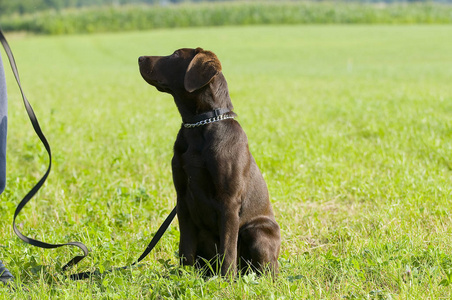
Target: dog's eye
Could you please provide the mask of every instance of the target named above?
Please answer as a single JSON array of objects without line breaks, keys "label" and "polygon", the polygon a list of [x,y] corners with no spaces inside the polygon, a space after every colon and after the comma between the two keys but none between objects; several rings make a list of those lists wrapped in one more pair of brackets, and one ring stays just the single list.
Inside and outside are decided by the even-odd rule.
[{"label": "dog's eye", "polygon": [[176,51],[172,54],[172,57],[177,57],[175,58],[179,57],[179,53],[180,52]]}]

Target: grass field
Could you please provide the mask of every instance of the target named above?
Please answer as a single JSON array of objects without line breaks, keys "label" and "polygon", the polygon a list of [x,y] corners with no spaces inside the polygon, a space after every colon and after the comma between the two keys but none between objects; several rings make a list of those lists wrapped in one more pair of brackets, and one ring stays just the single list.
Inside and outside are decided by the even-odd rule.
[{"label": "grass field", "polygon": [[1,197],[0,216],[1,258],[28,289],[11,292],[0,286],[0,299],[89,298],[134,299],[450,299],[452,295],[452,54],[452,26],[380,26],[272,26],[181,29],[111,34],[49,37],[9,36],[28,97],[53,148],[54,166],[46,186],[18,218],[19,226],[25,234],[56,243],[79,239],[91,248],[91,255],[81,263],[78,270],[106,269],[131,263],[139,256],[160,224],[175,204],[170,165],[172,146],[181,121],[171,97],[158,92],[143,81],[138,73],[137,58],[141,55],[167,55],[177,48],[201,46],[215,52],[220,58],[239,120],[249,137],[251,150],[267,181],[275,211],[282,230],[281,271],[277,280],[249,275],[230,283],[219,278],[204,279],[192,270],[177,266],[178,228],[176,220],[141,268],[96,277],[91,280],[72,282],[59,274],[61,266],[77,253],[75,249],[42,250],[24,244],[14,235],[10,225],[15,205],[46,169],[47,156],[34,136],[11,75],[7,72],[9,93],[8,188]]}]

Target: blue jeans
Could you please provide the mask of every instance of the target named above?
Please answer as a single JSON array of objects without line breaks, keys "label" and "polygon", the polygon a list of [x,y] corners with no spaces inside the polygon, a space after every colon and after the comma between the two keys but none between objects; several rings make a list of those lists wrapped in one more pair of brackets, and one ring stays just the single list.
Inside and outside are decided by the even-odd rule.
[{"label": "blue jeans", "polygon": [[6,183],[6,152],[7,130],[7,96],[5,75],[2,60],[0,54],[0,195],[4,191]]},{"label": "blue jeans", "polygon": [[[7,102],[6,83],[3,65],[2,60],[0,54],[0,121],[1,119],[0,128],[0,194],[4,191],[6,183],[6,144],[7,122]],[[5,282],[13,278],[12,274],[6,268],[0,260],[0,282]]]}]

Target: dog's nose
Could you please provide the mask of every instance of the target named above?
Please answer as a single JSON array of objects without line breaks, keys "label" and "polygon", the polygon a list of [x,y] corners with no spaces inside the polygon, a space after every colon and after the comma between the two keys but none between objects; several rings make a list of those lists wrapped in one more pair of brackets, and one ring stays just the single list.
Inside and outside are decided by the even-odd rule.
[{"label": "dog's nose", "polygon": [[145,56],[141,56],[138,58],[138,62],[140,63],[142,62],[147,58]]}]

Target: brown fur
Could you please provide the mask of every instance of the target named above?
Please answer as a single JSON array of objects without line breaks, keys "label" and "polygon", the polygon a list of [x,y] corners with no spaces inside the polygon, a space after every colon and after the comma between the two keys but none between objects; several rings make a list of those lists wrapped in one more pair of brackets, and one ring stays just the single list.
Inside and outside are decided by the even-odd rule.
[{"label": "brown fur", "polygon": [[[172,161],[173,179],[177,195],[177,213],[180,229],[179,254],[183,265],[194,265],[200,268],[208,261],[217,273],[220,266],[222,275],[235,274],[238,266],[242,271],[249,268],[263,272],[267,267],[274,274],[278,273],[278,258],[280,246],[280,230],[273,213],[266,184],[256,163],[248,148],[247,137],[237,120],[228,119],[195,128],[181,128],[176,139]],[[171,94],[184,121],[188,120],[196,115],[219,108],[228,108],[235,116],[226,81],[221,71],[221,64],[214,53],[198,48],[196,49],[180,49],[169,56],[144,56],[139,58],[139,66],[142,77],[160,91]]]}]

